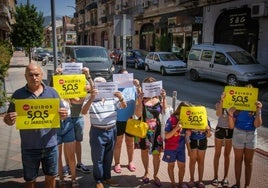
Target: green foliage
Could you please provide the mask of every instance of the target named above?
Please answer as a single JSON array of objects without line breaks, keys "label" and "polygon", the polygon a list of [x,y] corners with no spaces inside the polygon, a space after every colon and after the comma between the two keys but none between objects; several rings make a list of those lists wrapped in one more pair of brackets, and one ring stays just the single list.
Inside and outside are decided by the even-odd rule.
[{"label": "green foliage", "polygon": [[9,42],[5,41],[0,41],[0,107],[2,107],[5,102],[9,100],[8,99],[5,92],[3,84],[4,84],[4,80],[5,76],[6,76],[10,61],[11,58],[13,53],[11,44]]},{"label": "green foliage", "polygon": [[[43,24],[44,20],[43,15],[41,12],[37,13],[35,5],[24,5],[20,4],[22,5],[16,7],[15,19],[16,21],[12,26],[12,31],[10,37],[13,45],[16,46],[24,47],[24,48],[28,54],[30,54],[32,48],[35,47],[41,46],[44,37],[43,35],[43,31],[44,29]],[[31,58],[29,55],[29,61],[30,63]]]},{"label": "green foliage", "polygon": [[168,35],[164,34],[159,37],[156,37],[156,47],[158,51],[166,51],[170,50],[170,41]]}]

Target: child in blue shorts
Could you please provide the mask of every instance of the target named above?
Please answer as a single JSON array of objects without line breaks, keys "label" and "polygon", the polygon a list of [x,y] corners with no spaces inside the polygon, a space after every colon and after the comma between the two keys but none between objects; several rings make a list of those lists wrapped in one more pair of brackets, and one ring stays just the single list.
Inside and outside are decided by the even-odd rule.
[{"label": "child in blue shorts", "polygon": [[190,103],[186,102],[181,102],[178,106],[176,110],[172,113],[166,123],[165,128],[165,144],[164,155],[162,160],[168,163],[168,171],[169,177],[173,188],[177,187],[176,186],[174,175],[174,171],[175,163],[177,160],[177,165],[179,169],[178,180],[179,178],[179,188],[187,188],[187,185],[183,183],[183,180],[185,172],[185,163],[186,159],[185,154],[185,150],[186,140],[185,142],[186,134],[186,130],[182,129],[182,126],[179,121],[180,113],[182,105],[183,106],[192,106]]}]

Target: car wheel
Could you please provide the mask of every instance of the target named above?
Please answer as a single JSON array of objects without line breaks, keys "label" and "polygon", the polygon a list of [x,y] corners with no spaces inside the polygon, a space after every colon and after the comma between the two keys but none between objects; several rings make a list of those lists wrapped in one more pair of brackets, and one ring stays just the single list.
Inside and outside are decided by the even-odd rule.
[{"label": "car wheel", "polygon": [[236,76],[234,75],[229,75],[227,79],[227,84],[231,86],[237,86],[238,85],[238,81]]},{"label": "car wheel", "polygon": [[148,70],[150,70],[148,65],[145,65],[145,71],[148,72],[150,71]]},{"label": "car wheel", "polygon": [[162,67],[161,70],[161,75],[164,76],[166,75],[166,71],[164,67]]},{"label": "car wheel", "polygon": [[138,63],[136,61],[134,65],[135,69],[136,69],[140,68],[138,67]]},{"label": "car wheel", "polygon": [[191,70],[190,73],[190,77],[192,81],[197,81],[199,79],[199,75],[197,71],[195,70]]}]

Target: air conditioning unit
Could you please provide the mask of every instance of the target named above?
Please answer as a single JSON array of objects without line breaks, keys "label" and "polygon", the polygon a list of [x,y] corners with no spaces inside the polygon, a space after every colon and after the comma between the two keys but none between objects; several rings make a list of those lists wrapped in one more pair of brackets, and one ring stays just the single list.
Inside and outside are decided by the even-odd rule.
[{"label": "air conditioning unit", "polygon": [[267,16],[267,7],[266,3],[262,2],[263,3],[255,3],[251,5],[251,17],[258,17]]}]

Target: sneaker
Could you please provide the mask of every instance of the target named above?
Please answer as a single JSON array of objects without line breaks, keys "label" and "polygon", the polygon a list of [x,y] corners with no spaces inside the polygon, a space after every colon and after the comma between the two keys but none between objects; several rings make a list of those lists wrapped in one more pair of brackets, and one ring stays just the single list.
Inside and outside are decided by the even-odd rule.
[{"label": "sneaker", "polygon": [[195,182],[191,181],[187,183],[187,186],[190,188],[196,187],[195,186]]},{"label": "sneaker", "polygon": [[65,166],[64,166],[62,170],[63,172],[63,176],[65,176],[65,177],[69,175],[71,175],[70,169],[68,165],[67,165]]},{"label": "sneaker", "polygon": [[77,164],[76,169],[82,172],[87,174],[91,172],[89,168],[84,165],[85,164],[79,163],[81,164]]},{"label": "sneaker", "polygon": [[227,179],[223,179],[221,183],[222,187],[228,187],[229,183]]},{"label": "sneaker", "polygon": [[79,185],[77,181],[76,180],[72,180],[72,188],[79,188]]},{"label": "sneaker", "polygon": [[214,178],[211,183],[213,186],[218,186],[219,184],[219,182],[217,178]]},{"label": "sneaker", "polygon": [[116,181],[111,179],[107,179],[103,181],[104,183],[110,186],[117,187],[115,186],[119,186],[119,183]]},{"label": "sneaker", "polygon": [[203,182],[199,182],[198,184],[198,188],[205,188],[205,186]]}]

